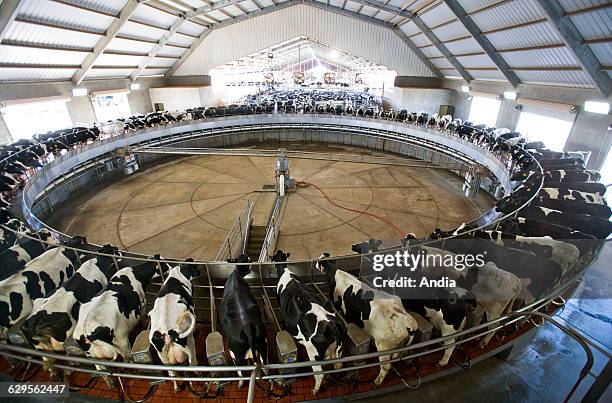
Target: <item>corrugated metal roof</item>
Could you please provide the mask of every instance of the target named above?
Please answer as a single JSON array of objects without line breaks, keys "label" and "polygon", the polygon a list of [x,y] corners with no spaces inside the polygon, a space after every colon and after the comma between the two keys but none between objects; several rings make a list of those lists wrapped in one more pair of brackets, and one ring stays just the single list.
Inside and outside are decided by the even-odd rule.
[{"label": "corrugated metal roof", "polygon": [[69,65],[80,65],[88,54],[83,52],[65,51],[51,50],[35,48],[31,48],[12,46],[0,45],[0,63],[44,64]]},{"label": "corrugated metal roof", "polygon": [[612,66],[612,45],[609,43],[602,43],[600,44],[596,44],[590,45],[590,47],[602,65],[607,66]]},{"label": "corrugated metal roof", "polygon": [[488,55],[476,55],[472,56],[467,56],[455,57],[463,66],[470,67],[496,67],[494,63]]},{"label": "corrugated metal roof", "polygon": [[167,67],[171,67],[176,61],[176,59],[161,58],[157,58],[152,59],[154,60],[150,63],[150,66]]},{"label": "corrugated metal roof", "polygon": [[140,38],[144,38],[150,40],[158,41],[167,31],[129,21],[127,21],[120,29],[120,34],[125,35],[131,37]]},{"label": "corrugated metal roof", "polygon": [[476,11],[496,3],[500,1],[501,0],[458,0],[458,1],[466,12],[469,13]]},{"label": "corrugated metal roof", "polygon": [[12,40],[33,43],[65,46],[94,47],[101,36],[85,33],[72,31],[51,27],[19,22],[15,21],[8,28],[5,38]]},{"label": "corrugated metal roof", "polygon": [[87,75],[87,79],[106,78],[125,78],[129,76],[134,69],[91,69]]},{"label": "corrugated metal roof", "polygon": [[559,0],[560,5],[561,4],[565,11],[570,11],[568,12],[584,9],[589,7],[608,3],[609,0]]},{"label": "corrugated metal roof", "polygon": [[505,76],[498,70],[468,70],[469,73],[474,79],[481,80],[506,81]]},{"label": "corrugated metal roof", "polygon": [[559,48],[555,48],[526,51],[502,53],[502,56],[511,67],[531,67],[538,66],[542,67],[561,66],[576,66],[577,63],[569,50],[564,47]]},{"label": "corrugated metal roof", "polygon": [[48,0],[24,0],[17,16],[23,16],[38,21],[58,23],[67,26],[95,31],[102,33],[106,30],[114,18],[96,13],[87,11],[60,3],[55,2]]},{"label": "corrugated metal roof", "polygon": [[486,36],[496,49],[518,48],[523,47],[539,45],[554,44],[563,42],[558,33],[549,23],[545,23],[518,28],[507,31],[500,31]]},{"label": "corrugated metal roof", "polygon": [[461,22],[458,21],[453,23],[446,25],[432,31],[440,41],[444,41],[449,39],[453,39],[459,37],[468,36],[470,35]]},{"label": "corrugated metal roof", "polygon": [[152,7],[143,5],[136,8],[130,19],[139,21],[168,28],[177,20],[177,17]]},{"label": "corrugated metal roof", "polygon": [[80,5],[107,13],[118,15],[127,2],[127,0],[68,0]]},{"label": "corrugated metal roof", "polygon": [[181,46],[190,46],[192,42],[196,39],[190,36],[184,35],[180,33],[177,33],[173,35],[169,41],[170,43]]},{"label": "corrugated metal roof", "polygon": [[471,37],[466,39],[450,42],[445,43],[444,46],[453,54],[461,54],[465,53],[478,52],[482,51],[482,49],[476,41]]},{"label": "corrugated metal roof", "polygon": [[201,25],[195,23],[188,20],[183,23],[180,30],[182,32],[188,33],[189,34],[198,36],[201,35],[206,28]]},{"label": "corrugated metal roof", "polygon": [[96,61],[95,66],[137,66],[146,58],[143,56],[132,56],[124,55],[108,54],[104,53],[98,57]]},{"label": "corrugated metal roof", "polygon": [[453,68],[453,65],[445,58],[441,59],[432,59],[431,61],[436,67],[441,68]]},{"label": "corrugated metal roof", "polygon": [[505,4],[471,16],[473,20],[483,32],[519,24],[540,19],[545,18],[544,14],[537,4],[532,0],[515,0]]},{"label": "corrugated metal roof", "polygon": [[[127,52],[132,52],[136,50],[140,52],[149,52],[156,44],[149,43],[137,42],[132,40],[120,38],[113,38],[110,42],[107,48],[109,50],[113,50]],[[184,51],[182,49],[174,50],[177,48],[164,47],[163,51],[168,53],[173,54],[172,52],[177,52],[181,53]]]},{"label": "corrugated metal roof", "polygon": [[404,24],[400,27],[401,30],[408,35],[411,35],[416,33],[421,32],[419,28],[411,21],[411,22]]},{"label": "corrugated metal roof", "polygon": [[165,74],[167,70],[168,69],[146,69],[139,75],[142,76],[160,76]]},{"label": "corrugated metal roof", "polygon": [[452,12],[445,4],[441,3],[438,6],[431,8],[424,14],[420,15],[421,20],[429,27],[451,20],[457,17]]},{"label": "corrugated metal roof", "polygon": [[432,44],[432,42],[424,35],[415,35],[417,36],[413,36],[409,39],[417,46],[423,46]]},{"label": "corrugated metal roof", "polygon": [[587,74],[582,71],[516,71],[517,76],[526,84],[554,85],[559,86],[582,87],[592,87],[593,85]]},{"label": "corrugated metal roof", "polygon": [[182,48],[172,47],[165,46],[159,53],[160,55],[164,55],[175,56],[180,57],[186,50]]},{"label": "corrugated metal roof", "polygon": [[582,14],[574,15],[570,17],[580,32],[584,39],[595,39],[599,38],[612,37],[612,7],[605,9],[592,11],[592,12]]},{"label": "corrugated metal roof", "polygon": [[0,68],[0,81],[51,81],[68,80],[73,76],[77,69],[50,69],[46,68],[44,69],[38,68],[34,69],[30,68]]}]

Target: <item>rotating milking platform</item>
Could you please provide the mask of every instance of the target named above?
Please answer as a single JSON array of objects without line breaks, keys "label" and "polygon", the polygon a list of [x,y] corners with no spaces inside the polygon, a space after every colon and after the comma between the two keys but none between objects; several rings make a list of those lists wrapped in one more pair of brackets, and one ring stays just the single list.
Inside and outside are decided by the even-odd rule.
[{"label": "rotating milking platform", "polygon": [[[34,179],[43,179],[41,183],[35,184],[31,182],[24,192],[24,205],[28,210],[32,207],[32,204],[45,187],[51,184],[54,175],[66,171],[63,171],[70,159],[71,158],[65,158],[64,160],[57,163],[56,167],[61,164],[65,165],[60,169],[54,171],[52,167]],[[497,353],[510,347],[516,340],[521,338],[525,333],[521,331],[508,336],[503,343],[495,341],[487,350],[481,352],[469,350],[473,357],[473,362],[483,359],[493,354]],[[148,377],[142,372],[147,370],[147,367],[157,373],[161,373],[158,367],[147,365],[143,367],[137,366],[133,366],[140,372],[132,373],[126,372],[125,368],[117,365],[119,363],[108,363],[108,368],[112,368],[114,374],[119,374],[121,377],[135,374],[145,379]],[[525,308],[540,308],[550,306],[548,302],[557,296],[552,294],[557,294],[562,292],[570,286],[579,276],[577,275],[576,277],[568,279],[566,284],[559,288],[551,291],[550,295],[542,296],[542,299],[532,306]],[[424,345],[416,345],[411,349],[405,351],[409,354],[417,350],[421,351],[424,353],[429,351],[436,340],[424,341]],[[380,364],[377,362],[372,362],[373,356],[369,355],[355,357],[355,361],[359,361],[364,362],[371,367],[376,368]],[[430,379],[452,372],[454,367],[437,370],[428,375]],[[487,164],[486,158],[474,158],[477,160],[487,166],[493,173],[495,175],[494,171],[501,166],[494,161],[491,165]],[[12,352],[17,352],[24,355],[37,357],[38,355],[28,350],[20,350],[17,348]],[[307,278],[309,271],[311,267],[306,268],[305,265],[299,266],[300,270],[300,275],[304,275]],[[209,279],[208,287],[211,294],[210,299],[211,303],[214,304],[214,299],[212,283]],[[256,373],[255,368],[253,368],[256,378],[260,377],[267,380],[274,378],[274,375],[269,375],[263,376]],[[474,333],[479,330],[470,329],[463,332],[466,335],[473,334],[470,337],[474,337]],[[283,367],[283,370],[293,370],[299,375],[299,371],[295,371],[298,367],[292,366]],[[214,351],[221,354],[221,348],[216,348],[210,350],[212,358],[215,356]],[[11,350],[2,345],[2,353],[8,357],[11,357],[10,354],[4,354]],[[283,351],[287,352],[286,356],[291,356],[291,354],[294,350],[290,347]],[[42,224],[33,220],[33,214],[28,218],[40,226]],[[503,184],[505,180],[503,175],[499,175],[500,181]],[[29,194],[27,189],[31,186],[33,195]],[[211,268],[215,271],[215,278],[217,275],[218,267]],[[364,373],[368,373],[367,368],[358,368],[361,370],[363,369]],[[390,384],[396,381],[392,379],[389,384],[393,389],[393,385]],[[485,329],[487,324],[484,324],[479,327]],[[460,144],[465,150],[466,144]],[[272,308],[266,305],[266,309],[270,310]],[[41,184],[42,182],[47,182],[43,187]],[[502,318],[506,322],[509,318]],[[428,376],[423,376],[424,381]],[[140,343],[134,343],[135,347]],[[71,362],[68,358],[65,362]],[[75,371],[80,370],[76,366]],[[284,354],[279,354],[282,358]],[[263,281],[260,277],[259,282]],[[266,298],[268,302],[271,299]],[[74,357],[75,360],[80,357]],[[201,369],[205,370],[206,366]],[[281,358],[280,361],[285,360]],[[90,148],[88,151],[92,151]],[[168,368],[164,368],[166,371]],[[400,383],[394,383],[397,385]],[[430,133],[425,133],[429,135]],[[379,393],[383,391],[378,391]]]}]

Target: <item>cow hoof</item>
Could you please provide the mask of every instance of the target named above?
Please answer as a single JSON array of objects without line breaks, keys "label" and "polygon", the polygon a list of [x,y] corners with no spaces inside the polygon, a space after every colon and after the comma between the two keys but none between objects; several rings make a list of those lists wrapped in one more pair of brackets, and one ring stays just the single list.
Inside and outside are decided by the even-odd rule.
[{"label": "cow hoof", "polygon": [[443,362],[441,361],[435,364],[436,367],[443,367],[449,364],[447,363],[449,362]]},{"label": "cow hoof", "polygon": [[316,396],[318,395],[319,391],[317,389],[313,388],[312,391],[313,395]]},{"label": "cow hoof", "polygon": [[238,384],[237,388],[239,389],[243,389],[242,388],[244,384],[244,381],[239,381]]}]

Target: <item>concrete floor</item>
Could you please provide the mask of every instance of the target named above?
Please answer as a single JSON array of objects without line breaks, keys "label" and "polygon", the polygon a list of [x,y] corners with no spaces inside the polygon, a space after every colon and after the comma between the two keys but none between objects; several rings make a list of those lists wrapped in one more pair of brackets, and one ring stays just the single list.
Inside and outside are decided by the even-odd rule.
[{"label": "concrete floor", "polygon": [[[159,164],[100,189],[90,189],[61,207],[46,222],[64,233],[84,235],[91,241],[98,243],[109,242],[131,251],[177,258],[213,259],[246,200],[254,200],[253,225],[265,225],[274,202],[274,194],[262,188],[266,185],[274,185],[275,158],[239,156],[189,156]],[[475,200],[467,199],[461,192],[461,179],[441,169],[435,169],[302,159],[290,159],[290,174],[297,180],[317,184],[336,204],[358,211],[350,211],[334,206],[314,187],[301,187],[288,195],[283,213],[277,247],[291,252],[293,259],[316,258],[325,250],[337,255],[352,253],[350,247],[353,243],[372,238],[395,242],[400,236],[384,221],[359,212],[364,211],[387,219],[403,230],[425,236],[437,227],[449,229],[478,216],[492,205],[492,200],[482,192]],[[319,151],[354,154],[386,155],[369,150],[339,145],[285,144],[285,148],[293,150]]]}]

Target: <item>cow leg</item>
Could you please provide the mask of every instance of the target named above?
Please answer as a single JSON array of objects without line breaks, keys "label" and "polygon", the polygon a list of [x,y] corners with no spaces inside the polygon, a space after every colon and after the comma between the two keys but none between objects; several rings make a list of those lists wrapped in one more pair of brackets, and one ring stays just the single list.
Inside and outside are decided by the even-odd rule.
[{"label": "cow leg", "polygon": [[46,357],[43,357],[43,369],[48,371],[50,375],[50,379],[53,380],[59,380],[58,374],[55,368],[54,369],[55,359]]},{"label": "cow leg", "polygon": [[[230,355],[233,360],[235,365],[238,366],[242,366],[246,364],[246,359],[247,351],[238,351],[235,353],[230,349]],[[244,386],[244,381],[240,380],[238,384],[238,389],[240,389]],[[242,377],[242,371],[237,371],[239,376]]]},{"label": "cow leg", "polygon": [[[375,380],[374,379],[374,384],[378,386],[381,385],[389,372],[393,364],[387,363],[381,365],[379,374]],[[375,344],[378,352],[385,351],[393,349],[385,343],[379,340],[375,340]],[[392,358],[391,355],[379,355],[379,361],[382,362],[390,360]]]},{"label": "cow leg", "polygon": [[[485,306],[485,312],[487,316],[487,321],[495,320],[500,317],[504,312],[508,306],[512,306],[514,302],[514,298],[510,301],[505,303],[501,302],[495,302],[489,306]],[[479,348],[485,348],[493,337],[496,332],[491,332],[485,335],[479,344]],[[494,324],[489,327],[489,329],[495,328],[498,325]]]},{"label": "cow leg", "polygon": [[[115,384],[111,377],[106,375],[102,375],[102,377],[110,390],[112,390],[116,388]],[[104,371],[108,370],[103,366],[97,365],[95,366],[98,371]]]},{"label": "cow leg", "polygon": [[[462,330],[465,325],[466,318],[464,318],[458,330],[455,330],[452,325],[442,325],[440,330],[443,337],[447,336]],[[436,365],[440,367],[446,366],[448,363],[456,346],[452,346],[444,349],[444,354],[442,358]],[[455,338],[450,338],[444,341],[444,345],[447,346],[451,345],[455,342]]]}]

